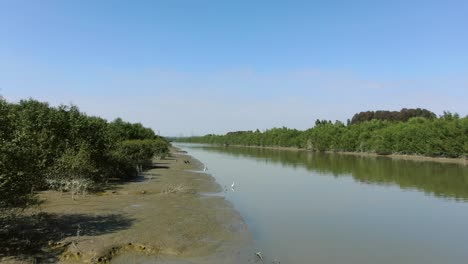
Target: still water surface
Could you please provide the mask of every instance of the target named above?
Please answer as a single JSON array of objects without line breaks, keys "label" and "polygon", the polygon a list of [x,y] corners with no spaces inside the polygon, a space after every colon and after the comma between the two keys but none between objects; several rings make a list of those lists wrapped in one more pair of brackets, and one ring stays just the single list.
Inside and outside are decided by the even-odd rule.
[{"label": "still water surface", "polygon": [[[266,264],[278,259],[281,263],[352,264],[378,263],[382,264],[407,263],[415,264],[468,263],[468,167],[462,165],[398,160],[387,158],[363,157],[335,154],[328,154],[239,147],[225,147],[178,143],[177,145],[208,166],[208,171],[226,190],[224,195],[244,217],[254,237],[256,249],[262,252]],[[230,187],[234,180],[235,184],[234,192]]]}]

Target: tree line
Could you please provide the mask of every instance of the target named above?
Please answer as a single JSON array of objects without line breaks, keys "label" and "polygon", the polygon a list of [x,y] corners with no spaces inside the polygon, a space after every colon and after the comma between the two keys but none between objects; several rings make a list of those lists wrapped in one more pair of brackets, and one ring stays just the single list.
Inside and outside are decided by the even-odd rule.
[{"label": "tree line", "polygon": [[180,141],[185,142],[268,147],[292,147],[318,151],[351,152],[361,152],[383,154],[402,154],[457,158],[458,157],[468,157],[468,116],[463,118],[456,114],[445,112],[439,117],[429,111],[420,109],[403,109],[399,113],[387,111],[363,112],[355,115],[352,122],[345,124],[339,121],[333,122],[329,120],[317,120],[314,127],[303,131],[284,127],[270,129],[262,132],[258,130],[252,131],[243,131],[231,132],[224,135],[217,135],[211,134],[199,137],[190,137],[176,139]]},{"label": "tree line", "polygon": [[154,156],[165,156],[169,150],[169,143],[163,138],[155,134],[153,130],[138,123],[128,123],[119,118],[109,123],[104,119],[84,114],[74,105],[53,107],[46,103],[31,99],[21,101],[17,103],[11,103],[0,97],[0,209],[23,206],[31,202],[36,191],[53,188],[59,188],[63,190],[75,188],[88,188],[105,183],[111,178],[123,179],[134,176],[145,166],[149,164]]}]

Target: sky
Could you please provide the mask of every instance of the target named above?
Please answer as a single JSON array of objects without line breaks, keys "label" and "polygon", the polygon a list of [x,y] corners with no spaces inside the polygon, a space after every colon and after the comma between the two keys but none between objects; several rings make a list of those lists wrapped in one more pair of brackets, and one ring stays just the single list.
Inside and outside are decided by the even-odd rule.
[{"label": "sky", "polygon": [[283,126],[300,129],[311,128],[316,119],[345,120],[357,112],[371,110],[394,110],[417,107],[426,108],[440,115],[445,110],[459,113],[463,116],[468,114],[468,1],[464,0],[390,0],[265,1],[173,0],[169,1],[43,0],[0,0],[0,95],[13,102],[30,97],[56,105],[75,104],[84,112],[111,120],[119,117],[132,122],[140,122],[166,136],[186,136],[242,130],[266,129]]}]

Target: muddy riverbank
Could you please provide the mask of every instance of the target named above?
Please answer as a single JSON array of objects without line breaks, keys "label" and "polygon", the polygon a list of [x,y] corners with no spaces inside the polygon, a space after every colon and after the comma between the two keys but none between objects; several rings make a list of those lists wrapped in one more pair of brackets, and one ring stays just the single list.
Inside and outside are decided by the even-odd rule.
[{"label": "muddy riverbank", "polygon": [[250,234],[242,218],[232,205],[221,196],[207,196],[202,194],[222,191],[220,187],[210,175],[203,172],[203,164],[177,149],[172,149],[170,157],[155,161],[152,168],[130,182],[118,182],[101,192],[77,197],[73,200],[69,194],[50,191],[39,194],[42,203],[39,207],[29,211],[25,218],[25,223],[30,230],[23,235],[30,238],[30,248],[35,253],[31,255],[20,252],[13,254],[15,248],[11,249],[11,254],[3,254],[2,262],[18,262],[18,256],[24,262],[99,263],[254,263],[255,255]]},{"label": "muddy riverbank", "polygon": [[[432,162],[447,163],[457,164],[464,165],[468,165],[468,158],[459,158],[437,157],[433,157],[418,155],[396,154],[381,154],[366,152],[357,152],[335,151],[325,151],[325,153],[332,153],[337,154],[358,156],[371,157],[382,157],[400,160],[428,161]],[[257,146],[235,145],[229,145],[228,147],[254,148],[266,149],[279,150],[296,151],[313,152],[312,150],[302,148],[292,147],[268,146]]]}]

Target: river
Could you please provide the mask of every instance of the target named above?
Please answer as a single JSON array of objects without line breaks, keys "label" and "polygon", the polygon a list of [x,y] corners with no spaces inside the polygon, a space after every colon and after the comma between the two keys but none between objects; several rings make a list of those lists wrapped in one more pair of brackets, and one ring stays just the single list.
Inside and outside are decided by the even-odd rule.
[{"label": "river", "polygon": [[463,165],[429,162],[399,160],[383,157],[371,157],[240,147],[229,147],[175,143],[206,165],[208,171],[224,189],[223,194],[243,216],[255,240],[255,250],[261,252],[265,263],[361,264],[372,263],[386,264],[405,263],[417,264],[468,263],[468,167]]}]

